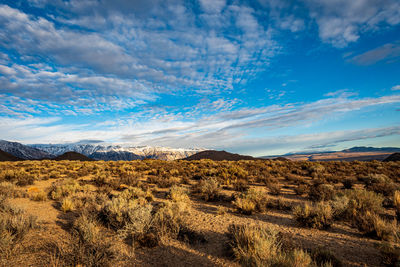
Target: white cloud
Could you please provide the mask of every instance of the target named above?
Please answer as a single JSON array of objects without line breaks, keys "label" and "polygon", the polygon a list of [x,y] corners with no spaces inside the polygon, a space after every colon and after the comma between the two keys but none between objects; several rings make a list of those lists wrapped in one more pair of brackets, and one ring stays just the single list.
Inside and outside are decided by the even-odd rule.
[{"label": "white cloud", "polygon": [[[67,125],[59,121],[52,120],[42,122],[40,118],[36,124],[31,118],[26,126],[23,119],[12,119],[2,120],[0,131],[4,130],[2,138],[9,138],[31,142],[53,142],[78,141],[82,139],[94,139],[100,136],[107,142],[126,142],[138,145],[160,145],[174,147],[178,146],[187,147],[229,148],[252,154],[256,149],[265,150],[267,145],[272,145],[273,140],[282,146],[286,146],[280,140],[287,140],[287,147],[295,141],[304,147],[314,145],[328,145],[334,142],[344,142],[352,139],[357,140],[366,136],[379,136],[376,132],[368,130],[354,130],[353,134],[326,135],[320,140],[312,135],[288,137],[277,135],[275,131],[274,137],[257,137],[254,133],[258,131],[269,132],[279,129],[296,129],[305,125],[310,125],[335,117],[368,107],[400,103],[400,95],[385,96],[376,98],[368,98],[354,99],[342,94],[335,97],[323,99],[311,103],[303,104],[274,105],[255,109],[239,109],[231,110],[230,106],[235,105],[235,101],[220,100],[202,103],[198,108],[214,109],[214,113],[203,113],[175,111],[151,110],[131,116],[96,123]],[[398,129],[395,127],[386,133],[388,135],[398,134]],[[385,134],[382,127],[380,134]],[[259,146],[254,145],[258,142]]]},{"label": "white cloud", "polygon": [[[128,12],[142,8],[139,3],[114,3],[107,1],[103,4],[91,2],[70,1],[72,2],[55,2],[58,9],[64,11],[63,16],[53,15],[58,24],[44,18],[29,15],[5,5],[0,5],[0,43],[4,48],[17,51],[21,59],[28,58],[36,63],[47,62],[58,69],[67,68],[71,77],[94,76],[103,85],[107,82],[114,92],[130,86],[118,84],[122,81],[132,83],[128,92],[135,91],[139,88],[153,92],[169,92],[187,89],[206,94],[212,90],[213,94],[226,90],[231,90],[234,84],[247,81],[265,69],[270,59],[278,52],[277,45],[272,39],[270,31],[260,24],[254,15],[254,10],[249,7],[231,5],[224,8],[219,16],[220,24],[208,23],[209,17],[203,17],[205,26],[201,26],[195,21],[196,15],[191,9],[180,2],[156,5],[142,12]],[[2,72],[11,75],[10,63],[2,66]],[[224,2],[214,1],[210,6],[224,7]],[[65,78],[57,83],[64,81],[64,86],[69,87]],[[228,31],[230,38],[225,38]],[[43,1],[35,4],[43,5]]]},{"label": "white cloud", "polygon": [[322,41],[329,43],[336,47],[344,47],[353,42],[357,41],[364,32],[372,32],[384,25],[396,25],[400,23],[400,2],[396,0],[356,0],[352,1],[344,0],[305,0],[310,10],[311,17],[315,19],[319,28],[319,35]]},{"label": "white cloud", "polygon": [[380,62],[391,63],[400,60],[400,41],[397,41],[392,43],[388,43],[379,47],[355,56],[347,60],[349,61],[356,64],[361,65],[371,65]]},{"label": "white cloud", "polygon": [[393,86],[391,89],[391,90],[396,91],[400,90],[400,85],[396,85],[397,86]]}]

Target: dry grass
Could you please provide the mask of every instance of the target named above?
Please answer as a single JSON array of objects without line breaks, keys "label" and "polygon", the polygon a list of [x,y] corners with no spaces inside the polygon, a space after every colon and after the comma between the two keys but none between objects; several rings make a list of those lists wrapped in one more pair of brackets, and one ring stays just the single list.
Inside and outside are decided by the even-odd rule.
[{"label": "dry grass", "polygon": [[333,211],[331,205],[325,202],[320,202],[315,204],[311,204],[307,203],[302,206],[296,206],[293,211],[293,215],[295,219],[299,224],[303,226],[308,227],[319,229],[327,229],[332,225],[333,221]]}]

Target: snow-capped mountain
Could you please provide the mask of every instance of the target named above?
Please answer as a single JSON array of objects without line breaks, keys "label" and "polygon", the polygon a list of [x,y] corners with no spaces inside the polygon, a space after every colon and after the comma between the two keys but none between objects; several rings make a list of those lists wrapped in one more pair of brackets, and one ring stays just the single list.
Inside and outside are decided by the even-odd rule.
[{"label": "snow-capped mountain", "polygon": [[58,156],[64,154],[64,153],[73,151],[82,154],[86,156],[88,156],[98,151],[104,151],[109,149],[109,147],[103,146],[102,145],[84,144],[76,143],[78,144],[36,144],[28,145],[34,148],[39,149],[55,156]]},{"label": "snow-capped mountain", "polygon": [[142,146],[132,146],[110,145],[88,144],[77,143],[73,144],[37,144],[31,145],[31,147],[42,150],[55,156],[63,154],[66,152],[72,151],[80,153],[94,159],[101,160],[127,160],[144,159],[148,158],[166,160],[172,160],[185,158],[204,150],[205,149],[189,149],[160,147]]},{"label": "snow-capped mountain", "polygon": [[12,155],[21,159],[39,159],[48,158],[52,157],[52,155],[42,150],[15,142],[11,142],[3,140],[0,140],[0,150],[4,151]]}]

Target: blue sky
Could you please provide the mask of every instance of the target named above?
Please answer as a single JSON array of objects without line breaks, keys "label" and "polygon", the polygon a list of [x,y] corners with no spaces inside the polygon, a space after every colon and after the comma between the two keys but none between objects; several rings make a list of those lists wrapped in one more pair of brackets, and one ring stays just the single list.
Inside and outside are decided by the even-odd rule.
[{"label": "blue sky", "polygon": [[46,0],[4,1],[0,2],[0,139],[31,143],[60,143],[84,140],[99,140],[109,143],[179,147],[200,147],[225,150],[258,156],[309,150],[335,150],[356,146],[400,146],[400,2],[396,0],[313,0],[291,1],[265,0],[249,1],[205,0],[194,1],[124,0]]}]

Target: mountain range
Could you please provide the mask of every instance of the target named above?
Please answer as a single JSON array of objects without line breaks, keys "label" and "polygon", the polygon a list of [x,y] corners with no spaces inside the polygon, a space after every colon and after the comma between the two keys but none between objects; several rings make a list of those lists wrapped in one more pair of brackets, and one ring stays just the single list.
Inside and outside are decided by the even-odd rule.
[{"label": "mountain range", "polygon": [[[272,159],[279,156],[269,156],[258,158],[231,153],[224,151],[209,150],[198,148],[191,148],[187,149],[179,148],[140,146],[105,145],[97,143],[88,143],[52,144],[40,144],[24,145],[20,143],[0,140],[0,160],[16,160],[21,159],[25,160],[46,159],[59,159],[98,160],[113,161],[124,160],[128,161],[133,160],[151,159],[170,160],[185,159],[185,160],[208,159],[216,160],[267,159]],[[326,161],[337,160],[341,161],[364,160],[384,160],[393,153],[400,153],[400,148],[392,147],[375,148],[373,147],[354,147],[340,151],[316,152],[308,152],[288,154],[283,155],[285,159],[296,160],[321,161]],[[72,154],[68,152],[76,152]]]},{"label": "mountain range", "polygon": [[204,149],[193,148],[189,149],[161,147],[141,146],[102,145],[96,144],[84,144],[80,143],[70,144],[39,144],[25,145],[15,142],[0,140],[0,150],[8,153],[18,158],[31,160],[34,159],[52,159],[69,152],[76,152],[92,159],[99,160],[124,160],[147,159],[154,159],[169,160],[182,159],[190,156],[204,150]]}]

